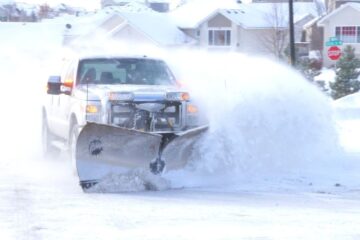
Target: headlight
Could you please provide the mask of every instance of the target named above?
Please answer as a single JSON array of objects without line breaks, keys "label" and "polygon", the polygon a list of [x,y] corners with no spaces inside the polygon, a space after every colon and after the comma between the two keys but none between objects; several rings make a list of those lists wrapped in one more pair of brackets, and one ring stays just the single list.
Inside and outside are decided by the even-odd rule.
[{"label": "headlight", "polygon": [[99,113],[100,111],[100,106],[98,105],[89,104],[87,105],[86,106],[86,113]]},{"label": "headlight", "polygon": [[189,93],[185,92],[168,92],[166,95],[166,100],[171,101],[187,101],[191,98],[190,97]]},{"label": "headlight", "polygon": [[109,100],[116,101],[130,101],[134,99],[134,97],[133,93],[129,92],[113,92],[109,94]]},{"label": "headlight", "polygon": [[198,108],[194,105],[192,104],[188,104],[187,107],[187,112],[190,113],[197,113],[198,112]]}]

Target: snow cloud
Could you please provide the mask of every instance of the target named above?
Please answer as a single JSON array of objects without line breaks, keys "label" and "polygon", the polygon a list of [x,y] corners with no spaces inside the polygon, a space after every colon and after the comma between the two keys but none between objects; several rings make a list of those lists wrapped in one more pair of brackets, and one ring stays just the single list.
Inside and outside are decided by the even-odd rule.
[{"label": "snow cloud", "polygon": [[194,159],[193,166],[197,171],[206,172],[223,176],[242,176],[255,178],[259,177],[281,175],[297,176],[330,172],[338,165],[339,154],[341,154],[330,100],[312,84],[308,82],[295,71],[284,65],[265,59],[252,57],[235,53],[197,52],[182,52],[170,54],[172,60],[178,68],[181,78],[197,97],[201,99],[207,113],[210,125],[210,131],[204,137],[197,147],[197,153]]}]

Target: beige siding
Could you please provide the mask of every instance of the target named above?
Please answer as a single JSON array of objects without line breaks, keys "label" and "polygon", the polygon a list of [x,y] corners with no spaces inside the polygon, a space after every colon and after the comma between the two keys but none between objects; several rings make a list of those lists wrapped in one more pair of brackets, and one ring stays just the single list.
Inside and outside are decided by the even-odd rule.
[{"label": "beige siding", "polygon": [[222,15],[221,14],[217,14],[217,15],[208,21],[208,27],[211,28],[217,28],[226,27],[230,27],[232,26],[232,22],[228,19]]},{"label": "beige siding", "polygon": [[270,48],[270,46],[266,46],[267,43],[268,45],[268,39],[267,39],[270,33],[270,30],[264,29],[244,29],[239,27],[238,38],[239,43],[238,50],[239,51],[250,54],[256,55],[275,56]]},{"label": "beige siding", "polygon": [[[199,26],[200,34],[198,38],[198,42],[200,46],[209,48],[210,49],[232,50],[236,50],[238,41],[237,38],[237,25],[226,18],[220,14],[218,14],[213,18]],[[221,30],[227,29],[231,30],[231,45],[229,46],[210,46],[208,45],[209,37],[209,29],[215,29],[213,28]]]},{"label": "beige siding", "polygon": [[[324,24],[325,24],[324,29],[324,42],[323,51],[324,65],[328,67],[329,66],[333,65],[337,62],[328,58],[327,53],[327,51],[329,47],[325,46],[325,43],[330,40],[328,39],[331,37],[335,37],[335,30],[336,26],[360,26],[360,12],[357,11],[350,7],[346,7],[330,18],[325,21]],[[351,43],[349,44],[356,48],[356,54],[359,58],[360,50],[360,44],[358,43]],[[344,45],[339,48],[343,48],[346,44],[344,44]]]},{"label": "beige siding", "polygon": [[[271,48],[268,44],[269,35],[271,35],[273,30],[269,29],[245,29],[221,15],[222,14],[217,14],[212,18],[205,22],[199,26],[200,36],[197,38],[199,46],[211,50],[222,50],[237,51],[253,55],[261,55],[269,57],[273,57],[275,56]],[[231,30],[231,46],[209,46],[209,29],[216,29],[223,30],[227,29]],[[185,31],[187,34],[192,35],[195,33],[190,31]]]}]

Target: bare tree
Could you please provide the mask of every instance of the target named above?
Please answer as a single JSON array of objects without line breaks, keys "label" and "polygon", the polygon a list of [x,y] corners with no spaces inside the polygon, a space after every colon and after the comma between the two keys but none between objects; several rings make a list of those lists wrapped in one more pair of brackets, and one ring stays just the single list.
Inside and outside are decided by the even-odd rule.
[{"label": "bare tree", "polygon": [[40,6],[39,16],[41,19],[45,18],[49,18],[50,16],[50,14],[52,10],[48,4],[45,3],[41,5]]},{"label": "bare tree", "polygon": [[314,0],[315,8],[318,16],[322,16],[326,11],[326,9],[323,1],[319,0]]},{"label": "bare tree", "polygon": [[284,9],[283,4],[279,3],[273,3],[272,8],[270,12],[264,14],[265,21],[267,21],[270,27],[266,33],[262,35],[262,41],[264,46],[268,51],[273,53],[275,57],[280,59],[284,58],[284,51],[288,44],[288,40],[287,15],[287,9]]}]

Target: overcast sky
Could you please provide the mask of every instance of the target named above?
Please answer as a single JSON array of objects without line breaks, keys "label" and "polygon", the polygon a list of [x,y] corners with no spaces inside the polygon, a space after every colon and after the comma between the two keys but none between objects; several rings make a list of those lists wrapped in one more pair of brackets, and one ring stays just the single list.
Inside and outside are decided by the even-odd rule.
[{"label": "overcast sky", "polygon": [[19,0],[15,2],[22,2],[39,4],[46,3],[50,5],[51,6],[56,5],[60,3],[64,3],[72,6],[83,7],[89,10],[98,9],[100,8],[100,0]]}]

